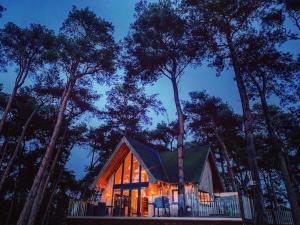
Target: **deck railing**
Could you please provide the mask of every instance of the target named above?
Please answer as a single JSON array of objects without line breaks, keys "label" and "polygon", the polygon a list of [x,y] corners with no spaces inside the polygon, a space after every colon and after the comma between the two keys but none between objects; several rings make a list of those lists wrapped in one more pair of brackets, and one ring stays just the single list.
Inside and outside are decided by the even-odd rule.
[{"label": "deck railing", "polygon": [[[254,215],[253,210],[253,205],[252,200],[244,196],[242,198],[243,207],[240,207],[238,200],[234,199],[226,199],[218,198],[214,201],[203,202],[199,202],[194,196],[188,196],[187,201],[188,206],[187,209],[187,217],[215,217],[238,218],[242,218],[241,209],[243,209],[243,218],[249,221],[253,220]],[[90,211],[94,208],[92,207],[97,207],[98,203],[90,201],[73,200],[71,199],[69,203],[68,216],[75,217],[93,216],[93,212]],[[280,209],[276,210],[266,210],[268,224],[273,225],[273,224],[280,225],[293,225],[293,220],[291,210],[285,209]],[[166,216],[177,217],[177,208],[176,204],[170,204],[171,210],[161,209],[159,216]],[[105,215],[112,215],[108,209]],[[165,212],[170,212],[166,215]]]},{"label": "deck railing", "polygon": [[194,194],[188,194],[187,197],[187,204],[191,211],[193,217],[226,217],[237,218],[241,217],[240,208],[239,202],[237,194],[233,194],[230,198],[222,197],[217,197],[212,201],[199,201],[199,198]]},{"label": "deck railing", "polygon": [[[229,200],[225,200],[220,198],[216,200],[212,201],[199,201],[196,195],[192,194],[187,194],[187,216],[192,217],[230,217],[237,218],[241,217],[240,211],[240,207],[237,198]],[[91,210],[93,207],[97,207],[98,203],[90,201],[70,200],[69,205],[68,216],[85,216],[92,215]],[[168,209],[164,208],[156,209],[156,215],[165,216],[170,216],[177,217],[178,207],[177,202],[170,202]],[[108,215],[113,215],[112,211],[111,213],[112,208],[108,208],[105,213]],[[154,209],[150,208],[153,207],[153,203],[149,203],[149,212],[154,212]],[[157,214],[157,210],[159,211]],[[151,214],[148,215],[152,216]]]},{"label": "deck railing", "polygon": [[238,202],[230,201],[232,202],[213,201],[211,202],[205,202],[196,204],[191,207],[192,215],[194,217],[206,217],[210,216],[215,217],[228,217],[239,218],[240,216],[240,210]]},{"label": "deck railing", "polygon": [[277,210],[266,210],[267,217],[268,223],[268,224],[285,225],[293,225],[293,219],[291,210],[284,209],[281,209]]},{"label": "deck railing", "polygon": [[69,204],[68,212],[68,216],[72,216],[76,217],[83,216],[87,216],[87,207],[89,203],[86,201],[76,200],[70,199]]}]

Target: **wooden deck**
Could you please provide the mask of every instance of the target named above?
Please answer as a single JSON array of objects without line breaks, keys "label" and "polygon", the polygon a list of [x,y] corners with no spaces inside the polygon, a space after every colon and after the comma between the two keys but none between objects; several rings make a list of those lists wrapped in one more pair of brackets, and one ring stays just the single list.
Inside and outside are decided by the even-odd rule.
[{"label": "wooden deck", "polygon": [[72,217],[68,216],[66,221],[68,225],[126,225],[242,225],[242,218],[230,218],[204,217],[200,218],[184,217],[90,217],[86,216],[82,217]]}]

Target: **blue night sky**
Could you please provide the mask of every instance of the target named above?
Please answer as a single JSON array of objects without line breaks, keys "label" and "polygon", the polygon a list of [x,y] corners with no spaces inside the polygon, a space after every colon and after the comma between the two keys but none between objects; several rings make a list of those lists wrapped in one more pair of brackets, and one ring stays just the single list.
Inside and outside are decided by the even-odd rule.
[{"label": "blue night sky", "polygon": [[[137,0],[60,0],[1,0],[1,4],[8,9],[4,13],[3,18],[0,19],[0,26],[9,21],[13,22],[22,27],[29,25],[31,23],[39,23],[57,31],[73,5],[79,8],[88,7],[94,11],[97,15],[111,22],[115,28],[114,34],[116,41],[121,40],[127,34],[130,24],[133,20],[134,6]],[[197,68],[188,68],[180,83],[179,91],[182,100],[188,99],[188,93],[191,91],[197,91],[206,90],[211,95],[219,96],[231,105],[236,112],[241,112],[238,93],[233,78],[231,71],[225,71],[221,77],[215,77],[215,70],[204,65]],[[167,111],[167,115],[161,115],[157,116],[153,114],[153,125],[162,120],[172,120],[176,118],[175,110],[175,106],[173,102],[173,93],[169,80],[162,78],[155,85],[145,88],[149,94],[158,93],[159,97]],[[88,164],[89,158],[86,152],[77,148],[73,150],[71,159],[67,166],[76,172],[77,177],[82,177],[84,173],[84,166]],[[4,86],[4,91],[10,92],[14,78],[14,71],[10,69],[8,74],[0,74],[0,81]],[[286,50],[292,50],[294,53],[297,48],[296,43],[288,43],[285,47]],[[109,89],[96,86],[97,90],[102,94]],[[98,104],[100,108],[106,102],[101,100]]]}]

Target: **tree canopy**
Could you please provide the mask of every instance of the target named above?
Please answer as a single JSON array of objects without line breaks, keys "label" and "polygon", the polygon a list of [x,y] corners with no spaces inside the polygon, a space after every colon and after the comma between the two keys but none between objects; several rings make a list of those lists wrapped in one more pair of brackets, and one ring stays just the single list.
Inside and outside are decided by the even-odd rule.
[{"label": "tree canopy", "polygon": [[[69,199],[78,199],[90,202],[100,193],[89,188],[123,136],[127,136],[149,145],[159,152],[176,151],[177,157],[178,193],[178,216],[187,216],[189,207],[185,194],[184,151],[191,146],[209,145],[225,190],[229,192],[239,192],[254,199],[254,224],[266,225],[266,211],[291,210],[295,225],[300,224],[300,164],[300,104],[300,58],[298,49],[290,49],[290,44],[299,43],[299,18],[300,6],[297,0],[187,0],[183,1],[163,0],[153,1],[139,0],[135,5],[133,19],[126,36],[116,43],[113,24],[88,8],[72,7],[60,27],[55,31],[34,21],[25,27],[6,20],[11,18],[10,9],[0,5],[0,17],[4,24],[0,29],[0,74],[5,82],[0,85],[0,202],[0,224],[32,225],[64,224],[64,218],[67,214]],[[236,90],[236,97],[227,102],[223,96],[198,88],[195,80],[203,81],[204,73],[212,73],[216,76],[230,76],[236,86],[231,86],[222,79],[213,80],[223,85],[224,93],[230,89]],[[78,172],[70,169],[74,151],[86,160],[83,177],[79,177]],[[170,108],[165,99],[172,99],[176,113],[169,118]],[[168,81],[171,88],[157,87],[157,83],[165,85]],[[5,80],[13,80],[13,87]],[[192,85],[187,88],[181,81]]]}]

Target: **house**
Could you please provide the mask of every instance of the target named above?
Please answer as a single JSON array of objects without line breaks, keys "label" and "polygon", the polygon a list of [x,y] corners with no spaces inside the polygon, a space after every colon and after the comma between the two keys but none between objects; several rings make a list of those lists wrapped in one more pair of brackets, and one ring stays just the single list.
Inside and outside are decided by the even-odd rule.
[{"label": "house", "polygon": [[[191,145],[185,147],[184,158],[186,217],[178,217],[177,151],[157,150],[150,146],[128,137],[123,137],[113,153],[96,178],[91,188],[97,193],[93,198],[87,201],[71,199],[67,217],[67,225],[92,224],[102,225],[111,224],[126,224],[137,225],[142,224],[146,225],[155,224],[161,225],[174,224],[214,225],[219,224],[250,224],[254,217],[253,201],[247,196],[237,192],[224,192],[216,164],[212,153],[208,146]],[[274,212],[268,211],[267,216],[269,224],[274,224],[272,215],[284,215],[281,224],[293,224],[291,212],[287,211]]]},{"label": "house", "polygon": [[[177,155],[177,151],[158,151],[129,137],[123,137],[119,144],[106,164],[100,172],[94,183],[93,188],[101,190],[102,194],[101,201],[112,208],[116,209],[119,205],[121,210],[118,214],[124,216],[154,216],[154,211],[153,202],[159,197],[164,196],[170,206],[170,214],[176,214],[178,198]],[[208,146],[193,146],[185,150],[184,161],[185,184],[186,200],[193,194],[200,202],[212,202],[214,197],[214,193],[220,193],[223,189],[215,162],[212,154]],[[115,215],[116,212],[109,212]],[[159,215],[159,208],[157,212]]]}]

